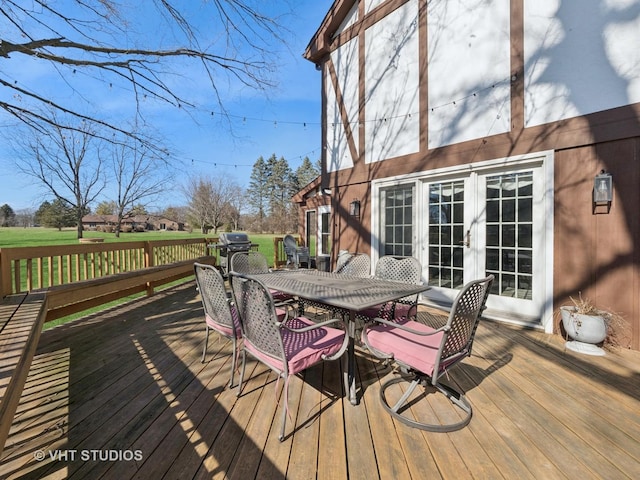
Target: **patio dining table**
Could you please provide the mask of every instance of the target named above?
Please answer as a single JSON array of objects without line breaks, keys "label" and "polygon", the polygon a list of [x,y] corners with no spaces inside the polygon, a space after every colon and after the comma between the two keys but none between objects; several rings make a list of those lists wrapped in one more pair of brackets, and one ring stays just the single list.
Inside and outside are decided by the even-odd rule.
[{"label": "patio dining table", "polygon": [[390,281],[373,278],[352,277],[346,275],[307,269],[279,270],[260,274],[252,275],[270,288],[305,299],[325,304],[348,312],[347,333],[349,337],[347,370],[345,374],[345,385],[348,390],[350,402],[355,406],[358,402],[355,381],[355,337],[356,315],[359,311],[390,301],[396,300],[428,290],[429,286]]}]

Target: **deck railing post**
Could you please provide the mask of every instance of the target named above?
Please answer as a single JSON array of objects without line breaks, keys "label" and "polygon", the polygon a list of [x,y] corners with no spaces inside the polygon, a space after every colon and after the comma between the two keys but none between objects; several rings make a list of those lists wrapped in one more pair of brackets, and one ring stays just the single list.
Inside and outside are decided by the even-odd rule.
[{"label": "deck railing post", "polygon": [[11,266],[10,262],[6,261],[3,257],[4,257],[2,249],[0,249],[0,298],[3,298],[11,293],[11,274],[10,272]]},{"label": "deck railing post", "polygon": [[[145,267],[151,267],[155,265],[154,254],[154,248],[152,243],[147,240],[144,244],[144,257]],[[146,294],[148,296],[153,296],[153,286],[149,282],[147,283]]]}]

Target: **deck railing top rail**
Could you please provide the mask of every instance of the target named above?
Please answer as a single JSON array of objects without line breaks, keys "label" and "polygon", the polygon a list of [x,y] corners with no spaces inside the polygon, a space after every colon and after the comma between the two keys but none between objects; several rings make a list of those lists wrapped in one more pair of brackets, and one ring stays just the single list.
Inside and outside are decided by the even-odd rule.
[{"label": "deck railing top rail", "polygon": [[103,243],[88,243],[82,244],[27,247],[13,247],[0,249],[0,297],[32,290],[97,278],[113,274],[120,273],[192,259],[210,254],[208,245],[217,243],[217,238],[203,238]]}]

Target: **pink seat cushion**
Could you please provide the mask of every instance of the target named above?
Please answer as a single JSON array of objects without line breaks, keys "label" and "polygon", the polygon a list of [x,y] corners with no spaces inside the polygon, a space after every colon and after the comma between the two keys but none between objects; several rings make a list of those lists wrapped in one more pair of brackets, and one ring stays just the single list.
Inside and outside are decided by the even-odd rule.
[{"label": "pink seat cushion", "polygon": [[[209,327],[219,332],[226,337],[233,337],[233,329],[229,326],[218,322],[212,318],[209,314],[205,314],[205,321]],[[234,327],[235,327],[236,337],[240,338],[242,334],[240,321],[238,312],[236,306],[231,304],[230,308]],[[276,307],[276,313],[280,322],[286,317],[286,311]]]},{"label": "pink seat cushion", "polygon": [[[367,337],[372,347],[385,353],[392,353],[395,359],[415,369],[428,375],[432,375],[439,347],[444,334],[442,331],[432,335],[422,336],[396,328],[378,324],[367,329]],[[414,321],[406,321],[402,325],[420,332],[434,332],[433,328]]]},{"label": "pink seat cushion", "polygon": [[[393,306],[393,302],[389,302],[385,304],[381,304],[362,310],[359,314],[372,318],[378,317],[386,319],[392,319],[388,317],[390,317]],[[395,307],[394,314],[395,312],[394,318],[396,319],[407,316],[411,307],[411,305],[396,302]]]},{"label": "pink seat cushion", "polygon": [[[223,335],[227,337],[234,337],[234,332],[232,327],[228,325],[219,322],[213,318],[207,313],[205,316],[205,320],[208,326],[213,329],[217,331]],[[233,324],[235,328],[235,337],[241,337],[241,331],[240,322],[237,310],[234,305],[230,306]]]},{"label": "pink seat cushion", "polygon": [[292,295],[276,290],[270,289],[270,294],[271,292],[272,298],[276,301],[284,301],[292,299],[293,297]]},{"label": "pink seat cushion", "polygon": [[[299,333],[290,331],[284,328],[281,331],[282,339],[289,370],[289,375],[293,375],[321,361],[324,354],[328,356],[338,353],[344,340],[345,331],[329,327],[321,327],[305,332]],[[245,347],[256,357],[267,364],[281,371],[285,370],[282,361],[274,358],[261,352],[248,342],[245,342]],[[290,328],[300,329],[314,324],[311,320],[304,317],[296,317],[285,324]]]}]

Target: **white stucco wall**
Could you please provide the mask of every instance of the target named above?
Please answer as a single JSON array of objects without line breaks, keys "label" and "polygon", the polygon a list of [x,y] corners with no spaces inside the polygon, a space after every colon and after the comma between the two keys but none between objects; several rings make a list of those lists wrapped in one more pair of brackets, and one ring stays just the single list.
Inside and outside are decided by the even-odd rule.
[{"label": "white stucco wall", "polygon": [[[357,37],[330,54],[338,80],[338,87],[346,108],[349,124],[352,132],[354,145],[357,151],[359,134],[358,121],[358,91],[359,73],[358,50],[358,39]],[[326,113],[326,127],[327,135],[325,141],[327,168],[329,172],[353,167],[353,162],[346,134],[347,130],[343,121],[337,101],[337,95],[330,77],[327,73],[325,77]]]},{"label": "white stucco wall", "polygon": [[366,30],[365,35],[366,52],[365,57],[365,99],[366,103],[365,116],[365,162],[370,163],[419,151],[420,118],[419,97],[419,69],[418,0],[412,0]]},{"label": "white stucco wall", "polygon": [[385,2],[385,0],[365,0],[365,15],[369,13],[381,4]]},{"label": "white stucco wall", "polygon": [[[420,109],[428,115],[427,147],[434,148],[474,140],[510,131],[511,115],[510,0],[430,0],[427,11],[428,36],[426,45],[421,45],[418,33],[418,0],[411,0],[366,30],[364,72],[359,72],[358,37],[331,53],[356,150],[360,136],[364,133],[365,161],[371,163],[419,152]],[[524,2],[525,126],[533,126],[640,102],[640,0],[596,0],[582,1],[540,0]],[[328,171],[351,168],[353,160],[332,82],[325,82]],[[428,61],[427,71],[428,87],[426,110],[419,102],[420,52],[426,49]],[[384,3],[380,0],[365,0],[365,11],[370,11]],[[365,84],[365,99],[359,99],[358,78],[362,73]],[[358,125],[358,104],[365,104],[365,119],[363,125]],[[357,16],[355,5],[343,26],[351,25]]]},{"label": "white stucco wall", "polygon": [[346,16],[334,34],[334,38],[340,34],[349,27],[355,23],[358,19],[358,6],[357,2],[356,2]]},{"label": "white stucco wall", "polygon": [[573,1],[548,0],[525,2],[525,123],[527,127],[592,113],[633,103],[640,102],[640,2],[636,0],[605,0]]},{"label": "white stucco wall", "polygon": [[510,94],[510,0],[436,0],[429,3],[428,16],[428,102],[429,114],[428,147],[434,148],[480,138],[509,131],[511,121]]}]

